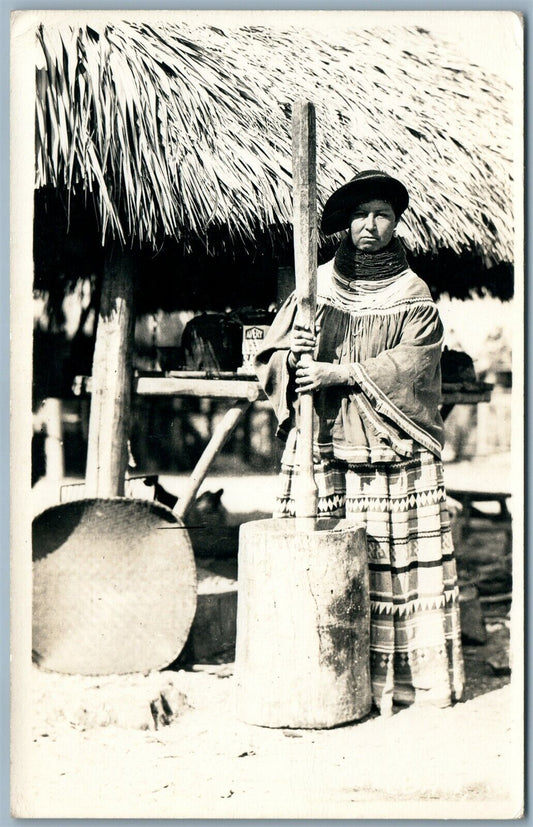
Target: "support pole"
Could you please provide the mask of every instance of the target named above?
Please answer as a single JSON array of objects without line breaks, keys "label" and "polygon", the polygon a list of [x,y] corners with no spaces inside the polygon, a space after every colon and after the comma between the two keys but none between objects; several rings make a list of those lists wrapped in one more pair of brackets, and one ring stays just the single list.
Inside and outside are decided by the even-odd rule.
[{"label": "support pole", "polygon": [[92,389],[85,488],[87,497],[111,497],[124,495],[124,482],[128,459],[127,442],[129,436],[134,325],[134,283],[136,272],[136,264],[134,254],[114,246],[106,255],[104,269],[92,373]]},{"label": "support pole", "polygon": [[43,401],[41,408],[46,431],[45,442],[45,468],[46,477],[49,482],[60,483],[63,478],[65,473],[63,443],[62,418],[62,400],[58,398],[48,398]]},{"label": "support pole", "polygon": [[251,404],[252,400],[236,400],[232,406],[224,415],[222,419],[218,424],[209,442],[201,456],[190,477],[186,488],[173,510],[179,519],[185,519],[188,511],[193,502],[197,492],[205,477],[210,466],[224,445]]}]

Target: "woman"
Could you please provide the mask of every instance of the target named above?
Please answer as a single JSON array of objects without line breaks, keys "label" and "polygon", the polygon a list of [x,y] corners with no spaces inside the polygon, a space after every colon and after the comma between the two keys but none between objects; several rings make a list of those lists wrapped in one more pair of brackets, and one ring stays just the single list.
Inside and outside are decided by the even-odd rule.
[{"label": "woman", "polygon": [[[258,376],[275,409],[279,424],[278,434],[286,440],[275,517],[294,515],[293,485],[296,472],[295,404],[300,391],[314,391],[315,427],[314,459],[319,516],[347,517],[367,528],[371,610],[371,671],[373,700],[383,714],[391,714],[394,704],[429,703],[445,707],[462,696],[464,676],[460,637],[457,580],[440,458],[443,441],[443,424],[439,413],[442,324],[427,285],[410,270],[395,228],[410,199],[404,184],[385,173],[373,170],[363,172],[331,195],[324,208],[322,230],[329,235],[349,228],[333,260],[318,269],[317,317],[316,334],[298,324],[295,295],[291,294],[277,315],[255,360]],[[310,352],[314,356],[308,365],[300,365],[299,356]]]}]

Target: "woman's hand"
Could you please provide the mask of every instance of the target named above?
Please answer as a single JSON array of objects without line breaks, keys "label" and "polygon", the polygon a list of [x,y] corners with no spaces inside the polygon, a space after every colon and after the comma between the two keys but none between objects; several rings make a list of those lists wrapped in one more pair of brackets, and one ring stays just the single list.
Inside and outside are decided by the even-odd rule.
[{"label": "woman's hand", "polygon": [[349,365],[334,365],[330,363],[310,360],[303,364],[299,363],[296,369],[296,389],[298,393],[318,390],[325,387],[337,385],[346,385],[350,384]]},{"label": "woman's hand", "polygon": [[307,327],[295,323],[291,333],[290,342],[289,364],[293,369],[298,363],[301,354],[308,353],[312,354],[316,346],[316,335]]}]

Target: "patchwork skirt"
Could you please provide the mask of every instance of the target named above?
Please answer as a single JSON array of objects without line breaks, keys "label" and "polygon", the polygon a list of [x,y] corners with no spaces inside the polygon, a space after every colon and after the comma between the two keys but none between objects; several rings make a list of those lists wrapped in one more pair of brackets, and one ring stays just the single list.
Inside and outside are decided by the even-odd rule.
[{"label": "patchwork skirt", "polygon": [[[384,713],[390,712],[394,704],[429,703],[444,707],[461,698],[464,682],[456,568],[441,463],[433,454],[420,447],[412,458],[395,462],[347,465],[335,460],[315,457],[315,477],[318,489],[318,516],[346,517],[367,530],[371,617],[371,679],[374,704]],[[274,517],[294,516],[293,484],[297,473],[295,461],[295,440],[293,431],[284,452]]]}]

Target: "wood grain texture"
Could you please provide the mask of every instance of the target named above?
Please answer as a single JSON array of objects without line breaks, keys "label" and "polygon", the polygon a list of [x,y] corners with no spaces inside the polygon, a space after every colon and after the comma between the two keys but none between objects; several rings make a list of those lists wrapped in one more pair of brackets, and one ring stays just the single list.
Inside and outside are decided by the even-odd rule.
[{"label": "wood grain texture", "polygon": [[274,519],[243,524],[240,533],[236,668],[237,715],[246,722],[271,727],[326,728],[363,717],[371,708],[369,653],[370,622],[366,533],[346,520],[318,520],[315,530],[301,530],[298,520]]},{"label": "wood grain texture", "polygon": [[305,101],[296,101],[293,106],[292,120],[293,174],[293,217],[296,289],[300,321],[312,329],[314,325],[316,308],[317,229],[316,186],[316,132],[315,111],[312,103]]},{"label": "wood grain texture", "polygon": [[128,458],[127,441],[129,437],[133,347],[135,262],[133,254],[120,250],[107,252],[103,279],[92,372],[92,391],[88,441],[86,476],[86,497],[105,497],[122,496],[124,492],[124,481]]},{"label": "wood grain texture", "polygon": [[[293,215],[295,270],[295,282],[299,323],[314,331],[316,310],[317,250],[316,167],[316,120],[314,105],[307,101],[296,101],[293,106],[292,117],[293,185]],[[301,394],[298,408],[299,452],[300,473],[296,481],[295,492],[296,515],[301,518],[309,518],[309,528],[315,524],[311,521],[317,514],[318,493],[313,474],[313,393]],[[302,362],[308,361],[311,357],[306,354],[301,357]]]},{"label": "wood grain texture", "polygon": [[257,399],[267,399],[257,380],[222,379],[214,378],[200,378],[181,376],[160,376],[152,377],[140,377],[136,380],[135,389],[137,394],[147,396],[176,396],[181,397],[190,396],[199,398],[203,397],[235,399],[248,399],[251,403]]}]

